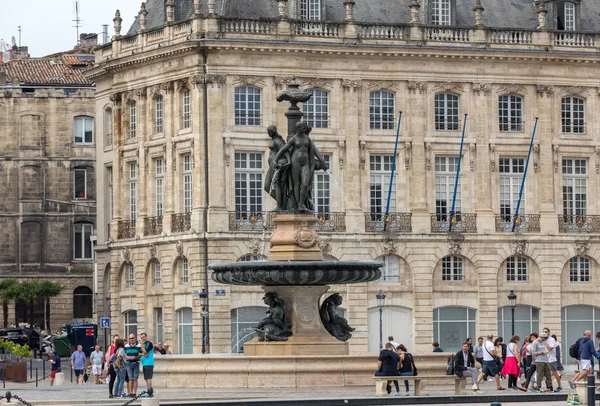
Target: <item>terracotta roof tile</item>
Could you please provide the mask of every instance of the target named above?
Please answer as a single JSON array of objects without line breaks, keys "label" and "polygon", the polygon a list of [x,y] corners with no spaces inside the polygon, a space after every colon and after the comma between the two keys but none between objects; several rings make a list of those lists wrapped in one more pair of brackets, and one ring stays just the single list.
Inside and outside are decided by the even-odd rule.
[{"label": "terracotta roof tile", "polygon": [[94,84],[84,77],[83,73],[87,68],[75,68],[71,66],[87,66],[91,67],[91,63],[84,63],[75,57],[76,61],[72,61],[70,56],[66,65],[62,60],[52,59],[36,58],[17,60],[12,60],[6,63],[0,65],[0,71],[5,72],[8,83],[17,77],[22,84],[31,85],[65,85],[90,86]]}]

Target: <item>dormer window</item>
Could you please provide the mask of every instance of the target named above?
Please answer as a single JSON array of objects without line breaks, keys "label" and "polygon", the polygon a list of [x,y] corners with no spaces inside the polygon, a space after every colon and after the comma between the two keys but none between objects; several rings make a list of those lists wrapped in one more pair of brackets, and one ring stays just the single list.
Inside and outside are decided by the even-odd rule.
[{"label": "dormer window", "polygon": [[451,0],[431,0],[431,23],[434,25],[451,25]]},{"label": "dormer window", "polygon": [[300,0],[300,18],[304,20],[321,20],[321,0]]},{"label": "dormer window", "polygon": [[575,3],[566,1],[557,3],[557,29],[567,31],[575,31],[577,28],[576,20],[577,14],[577,8]]}]

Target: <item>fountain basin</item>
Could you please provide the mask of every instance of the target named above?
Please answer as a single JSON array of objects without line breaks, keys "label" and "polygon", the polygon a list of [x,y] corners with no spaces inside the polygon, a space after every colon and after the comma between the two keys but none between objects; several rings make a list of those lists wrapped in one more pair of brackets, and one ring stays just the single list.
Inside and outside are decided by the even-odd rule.
[{"label": "fountain basin", "polygon": [[242,285],[281,286],[300,286],[361,283],[373,281],[379,279],[381,275],[380,269],[384,264],[379,261],[256,261],[212,264],[207,267],[212,271],[212,279],[216,282],[225,284]]}]

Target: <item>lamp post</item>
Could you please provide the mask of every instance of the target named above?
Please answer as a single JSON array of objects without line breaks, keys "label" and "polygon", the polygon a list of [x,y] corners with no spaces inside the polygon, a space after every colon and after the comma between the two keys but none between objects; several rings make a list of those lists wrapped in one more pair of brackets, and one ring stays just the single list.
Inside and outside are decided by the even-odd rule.
[{"label": "lamp post", "polygon": [[385,301],[385,297],[386,297],[382,290],[379,290],[376,296],[377,300],[377,305],[379,309],[379,342],[380,352],[383,348],[383,343],[382,316],[382,312],[384,305]]},{"label": "lamp post", "polygon": [[515,332],[515,310],[517,298],[517,296],[512,289],[508,296],[509,305],[511,309],[511,318],[512,332],[511,336],[514,336]]},{"label": "lamp post", "polygon": [[202,322],[202,354],[206,354],[207,333],[208,313],[207,309],[208,299],[208,293],[203,288],[199,296],[201,301],[202,311],[201,310]]}]

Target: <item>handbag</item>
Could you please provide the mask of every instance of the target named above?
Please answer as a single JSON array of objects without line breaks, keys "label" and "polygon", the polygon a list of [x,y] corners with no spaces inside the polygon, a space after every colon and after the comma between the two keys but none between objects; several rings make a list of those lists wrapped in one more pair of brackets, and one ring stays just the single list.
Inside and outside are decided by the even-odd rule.
[{"label": "handbag", "polygon": [[414,363],[414,360],[411,354],[407,353],[407,355],[409,355],[411,361],[413,372],[413,376],[418,376],[418,372],[416,367]]}]

